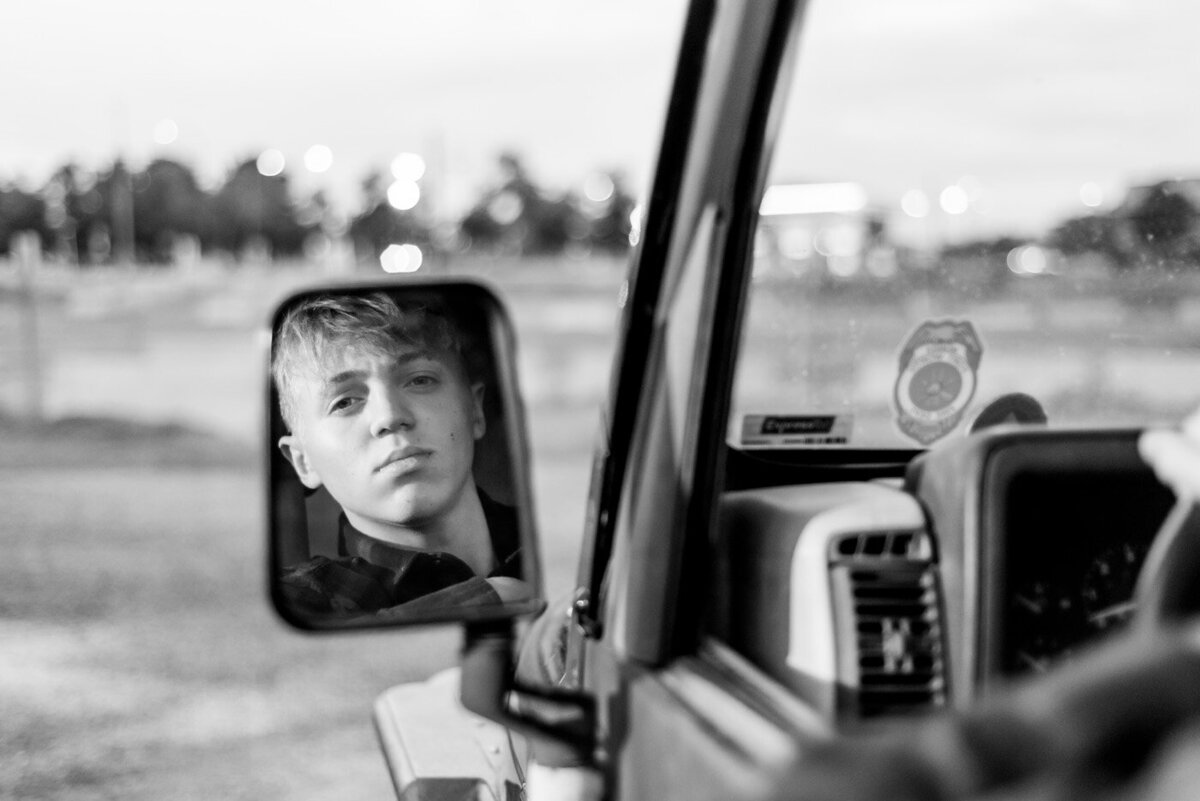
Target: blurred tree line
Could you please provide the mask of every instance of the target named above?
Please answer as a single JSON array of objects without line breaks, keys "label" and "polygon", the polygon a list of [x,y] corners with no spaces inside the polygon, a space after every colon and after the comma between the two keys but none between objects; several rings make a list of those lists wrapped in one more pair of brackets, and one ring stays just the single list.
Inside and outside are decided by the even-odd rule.
[{"label": "blurred tree line", "polygon": [[[1131,188],[1119,204],[1108,211],[1095,211],[1061,220],[1044,236],[1035,240],[1005,235],[942,246],[933,261],[917,273],[924,275],[931,285],[974,293],[1004,290],[1017,273],[1059,272],[1063,259],[1087,270],[1099,268],[1143,280],[1148,274],[1166,280],[1200,273],[1200,179],[1169,179]],[[1020,252],[1030,250],[1031,264],[1020,261]]]},{"label": "blurred tree line", "polygon": [[1121,204],[1109,212],[1074,217],[1061,222],[1047,237],[1046,244],[1069,256],[1093,253],[1104,257],[1115,269],[1153,268],[1175,272],[1184,269],[1194,269],[1200,262],[1200,180],[1170,179],[1131,189]]},{"label": "blurred tree line", "polygon": [[[1145,270],[1168,274],[1195,272],[1200,265],[1200,179],[1169,179],[1131,188],[1120,204],[1108,211],[1097,211],[1065,219],[1053,227],[1038,243],[1067,257],[1093,256],[1114,270],[1129,273]],[[961,261],[974,259],[989,265],[986,271],[991,282],[998,286],[1010,278],[1009,271],[1001,267],[1012,250],[1031,243],[1027,239],[1000,235],[996,238],[968,242],[944,248],[939,255],[947,273],[962,272]]]},{"label": "blurred tree line", "polygon": [[510,153],[499,157],[500,179],[486,188],[460,219],[434,219],[421,204],[402,211],[388,202],[388,180],[381,171],[363,180],[361,212],[348,218],[335,210],[321,190],[301,198],[293,191],[286,174],[262,175],[254,158],[239,162],[217,188],[205,189],[187,164],[160,158],[135,171],[119,160],[96,175],[69,163],[56,170],[45,185],[33,191],[0,182],[0,255],[7,255],[15,234],[30,231],[40,240],[43,250],[64,261],[86,265],[133,261],[164,264],[206,255],[226,254],[238,258],[270,259],[320,255],[335,240],[349,240],[359,261],[375,261],[390,244],[415,244],[425,252],[477,252],[500,255],[549,255],[567,252],[621,254],[629,248],[634,201],[618,174],[601,175],[602,191],[582,196],[573,192],[553,193],[535,184],[519,157]]}]

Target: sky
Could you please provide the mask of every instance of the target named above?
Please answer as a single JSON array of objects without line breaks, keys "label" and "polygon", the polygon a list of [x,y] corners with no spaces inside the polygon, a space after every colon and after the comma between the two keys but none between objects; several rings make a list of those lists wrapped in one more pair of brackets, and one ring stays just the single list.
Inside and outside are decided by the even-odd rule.
[{"label": "sky", "polygon": [[[496,178],[497,155],[507,149],[522,154],[534,178],[552,189],[578,189],[597,171],[621,170],[635,194],[644,194],[654,162],[685,10],[685,0],[212,0],[187,6],[155,0],[45,0],[11,5],[0,35],[0,181],[17,177],[34,184],[67,158],[97,168],[119,153],[138,165],[159,154],[181,159],[214,184],[237,161],[277,147],[298,190],[326,187],[343,206],[355,203],[361,179],[402,152],[420,152],[447,211],[457,210]],[[873,201],[897,210],[906,192],[921,191],[937,212],[939,193],[960,183],[977,195],[969,212],[951,221],[965,231],[1033,230],[1053,219],[1094,209],[1079,200],[1090,191],[1104,207],[1117,204],[1128,186],[1167,177],[1200,176],[1200,105],[1190,99],[1200,81],[1200,59],[1194,56],[1200,5],[1179,0],[813,0],[807,13],[802,52],[772,175],[772,181],[855,181],[865,186]],[[331,148],[334,163],[320,176],[303,169],[303,154],[315,143]],[[176,123],[179,137],[169,144],[155,143],[155,129],[165,119]]]},{"label": "sky", "polygon": [[[939,193],[960,182],[979,197],[967,212],[942,222],[967,233],[1039,233],[1060,219],[1116,206],[1130,186],[1176,177],[1200,177],[1200,106],[1193,97],[1200,82],[1200,63],[1194,42],[1200,29],[1200,6],[1181,0],[1011,0],[956,2],[951,0],[818,0],[810,5],[801,54],[776,157],[775,181],[799,178],[861,182],[875,202],[897,207],[906,191],[922,190],[937,211]],[[1091,190],[1100,201],[1096,207],[1081,202]]]},{"label": "sky", "polygon": [[[455,193],[469,193],[494,175],[497,155],[506,149],[523,153],[534,176],[555,187],[577,186],[597,170],[622,169],[631,182],[645,182],[653,164],[684,13],[682,0],[464,2],[458,0],[212,0],[188,5],[150,0],[107,0],[103,2],[40,1],[7,7],[0,46],[0,179],[19,177],[36,184],[66,158],[97,168],[119,153],[138,164],[160,154],[185,160],[207,180],[216,181],[237,161],[273,147],[283,152],[296,183],[332,186],[337,197],[356,196],[359,181],[370,169],[386,168],[398,152],[417,152],[427,159],[430,181],[439,178]],[[334,164],[319,177],[300,169],[305,151],[316,143],[331,148]],[[155,143],[155,127],[165,119],[177,124],[178,139],[167,145]]]}]

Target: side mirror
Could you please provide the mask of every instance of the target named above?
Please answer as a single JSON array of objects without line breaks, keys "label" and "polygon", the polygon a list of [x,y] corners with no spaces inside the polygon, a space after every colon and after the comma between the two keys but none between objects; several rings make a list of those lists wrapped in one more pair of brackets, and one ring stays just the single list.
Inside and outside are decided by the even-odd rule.
[{"label": "side mirror", "polygon": [[496,295],[480,283],[460,280],[426,280],[398,283],[319,287],[288,296],[276,309],[270,323],[264,452],[267,456],[270,598],[281,618],[300,629],[321,630],[464,621],[496,621],[536,612],[544,606],[531,492],[529,449],[515,366],[515,339],[509,318]]}]

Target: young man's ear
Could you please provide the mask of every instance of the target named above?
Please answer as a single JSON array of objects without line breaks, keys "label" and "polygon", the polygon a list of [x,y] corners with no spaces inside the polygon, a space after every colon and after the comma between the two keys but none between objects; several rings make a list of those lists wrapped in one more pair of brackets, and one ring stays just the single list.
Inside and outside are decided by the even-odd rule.
[{"label": "young man's ear", "polygon": [[486,421],[484,410],[485,385],[481,382],[472,384],[471,388],[473,400],[473,436],[477,440],[483,437],[486,432]]},{"label": "young man's ear", "polygon": [[281,437],[278,442],[278,447],[294,468],[301,482],[309,489],[316,489],[322,485],[322,481],[312,465],[299,439],[293,433]]}]

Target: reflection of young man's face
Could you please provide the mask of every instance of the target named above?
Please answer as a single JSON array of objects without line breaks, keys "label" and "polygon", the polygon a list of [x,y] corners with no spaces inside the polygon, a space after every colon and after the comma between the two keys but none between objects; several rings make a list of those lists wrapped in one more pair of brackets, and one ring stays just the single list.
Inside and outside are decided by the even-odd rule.
[{"label": "reflection of young man's face", "polygon": [[322,485],[342,507],[352,525],[369,535],[386,537],[389,530],[423,528],[454,509],[468,491],[473,492],[472,468],[475,441],[483,435],[482,384],[470,385],[460,358],[452,353],[403,347],[387,355],[348,346],[328,365],[314,366],[295,381],[296,430],[279,441],[304,484],[312,489]]}]

